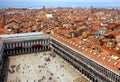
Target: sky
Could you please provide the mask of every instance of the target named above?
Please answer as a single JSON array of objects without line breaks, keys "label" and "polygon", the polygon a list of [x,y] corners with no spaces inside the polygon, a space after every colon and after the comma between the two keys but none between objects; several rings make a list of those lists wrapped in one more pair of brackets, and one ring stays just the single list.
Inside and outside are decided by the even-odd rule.
[{"label": "sky", "polygon": [[53,7],[90,7],[92,5],[94,7],[103,7],[101,8],[105,7],[118,8],[120,8],[120,7],[119,3],[120,5],[120,0],[0,0],[0,8],[41,8],[43,6],[50,7],[48,8]]}]

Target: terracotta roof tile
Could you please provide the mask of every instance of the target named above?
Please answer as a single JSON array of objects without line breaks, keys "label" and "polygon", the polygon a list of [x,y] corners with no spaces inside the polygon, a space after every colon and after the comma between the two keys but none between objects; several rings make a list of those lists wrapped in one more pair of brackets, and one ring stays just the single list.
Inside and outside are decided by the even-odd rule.
[{"label": "terracotta roof tile", "polygon": [[[56,36],[52,35],[52,37],[53,37],[58,40],[59,40],[67,45],[68,45],[73,48],[81,52],[85,55],[88,56],[94,60],[97,61],[102,64],[108,67],[109,68],[114,69],[112,70],[116,70],[115,71],[120,73],[120,70],[118,69],[120,66],[120,60],[118,60],[112,59],[109,55],[105,55],[108,53],[100,53],[95,50],[93,50],[89,48],[88,48],[85,46],[80,46],[80,44],[79,43],[71,42],[73,41],[69,39],[64,38],[66,39],[61,38],[63,39],[59,38],[62,36],[59,36],[57,33]],[[117,64],[114,62],[119,62]],[[67,39],[68,40],[70,41],[68,43]],[[76,45],[77,43],[77,47]]]}]

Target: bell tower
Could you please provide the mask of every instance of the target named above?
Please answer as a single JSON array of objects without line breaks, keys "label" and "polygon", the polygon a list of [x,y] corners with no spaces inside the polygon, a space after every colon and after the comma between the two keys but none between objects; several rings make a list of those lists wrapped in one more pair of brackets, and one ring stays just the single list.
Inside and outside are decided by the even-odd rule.
[{"label": "bell tower", "polygon": [[90,11],[90,13],[94,13],[93,6],[91,6]]},{"label": "bell tower", "polygon": [[46,18],[46,10],[45,6],[43,6],[42,11],[42,16],[45,20]]},{"label": "bell tower", "polygon": [[3,14],[0,21],[0,28],[4,28],[5,24],[5,15]]},{"label": "bell tower", "polygon": [[46,9],[44,5],[42,11],[46,11]]}]

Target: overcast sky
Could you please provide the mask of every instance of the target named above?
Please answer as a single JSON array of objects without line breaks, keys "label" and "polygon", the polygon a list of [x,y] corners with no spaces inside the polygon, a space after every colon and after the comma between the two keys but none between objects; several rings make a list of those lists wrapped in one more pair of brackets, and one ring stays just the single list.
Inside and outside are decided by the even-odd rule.
[{"label": "overcast sky", "polygon": [[72,7],[70,6],[74,7],[72,6],[76,7],[80,6],[80,7],[84,6],[88,6],[92,5],[96,7],[96,6],[103,7],[107,7],[105,6],[110,7],[120,7],[120,0],[0,0],[0,8],[7,8],[11,7],[9,8],[16,7],[40,7],[44,5],[47,7]]}]

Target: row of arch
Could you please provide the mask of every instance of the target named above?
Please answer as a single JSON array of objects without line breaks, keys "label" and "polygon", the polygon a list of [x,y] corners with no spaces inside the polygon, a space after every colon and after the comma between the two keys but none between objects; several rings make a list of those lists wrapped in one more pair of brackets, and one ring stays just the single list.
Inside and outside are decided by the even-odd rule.
[{"label": "row of arch", "polygon": [[[83,62],[87,60],[84,59],[84,61],[82,61],[82,57],[79,61],[75,59],[77,58],[73,57],[73,55],[74,54],[74,56],[78,57],[79,59],[78,55],[75,54],[75,53],[72,53],[74,52],[68,49],[70,48],[66,49],[67,47],[64,46],[64,47],[59,46],[62,45],[62,44],[58,42],[59,43],[55,42],[51,42],[51,49],[55,50],[53,51],[59,54],[57,55],[61,55],[63,52],[63,56],[62,57],[66,58],[67,56],[67,61],[70,62],[71,65],[75,66],[75,69],[76,67],[79,71],[81,66],[83,69],[81,69],[85,71],[84,72],[80,71],[91,80],[94,82],[100,81],[112,82],[112,80],[108,78],[103,76],[96,71],[92,68],[87,65],[86,67],[86,64],[83,64],[86,62]],[[72,63],[70,59],[74,60],[73,61]],[[78,63],[78,65],[76,64],[74,63]],[[94,79],[95,77],[96,79]],[[95,80],[97,79],[97,81]]]},{"label": "row of arch", "polygon": [[[75,68],[80,72],[83,74],[93,82],[98,82],[98,80],[92,75],[88,72],[86,71],[88,70],[86,70],[79,65],[71,59],[66,55],[64,54],[66,53],[62,54],[59,50],[55,49],[54,48],[54,52],[62,58],[67,62],[71,64],[69,65],[71,65]],[[82,80],[82,79],[81,78],[81,80]]]},{"label": "row of arch", "polygon": [[13,42],[7,42],[5,43],[5,47],[4,54],[7,55],[13,55],[27,53],[37,52],[42,51],[46,51],[50,49],[49,44],[49,39],[41,39],[39,40],[33,40],[27,41]]},{"label": "row of arch", "polygon": [[21,47],[26,48],[31,47],[35,45],[48,45],[49,43],[49,39],[42,39],[38,40],[33,40],[25,41],[11,42],[6,42],[5,45],[5,49],[12,49],[17,47]]}]

